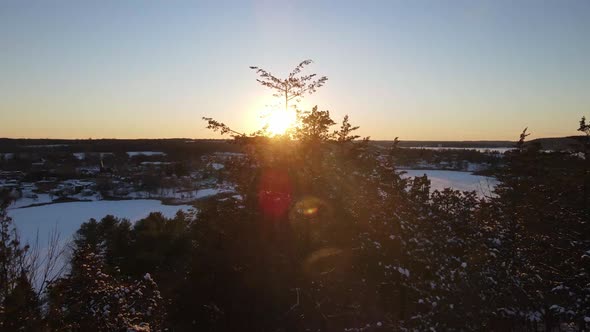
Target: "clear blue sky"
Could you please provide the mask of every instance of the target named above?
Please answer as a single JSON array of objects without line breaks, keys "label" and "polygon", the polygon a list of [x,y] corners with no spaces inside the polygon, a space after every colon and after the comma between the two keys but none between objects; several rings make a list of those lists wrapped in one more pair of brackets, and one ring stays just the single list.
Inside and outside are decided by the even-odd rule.
[{"label": "clear blue sky", "polygon": [[502,1],[498,0],[480,1],[277,1],[40,1],[0,1],[0,137],[98,138],[175,137],[213,137],[199,118],[209,115],[243,130],[252,131],[258,125],[257,116],[271,92],[256,84],[254,74],[247,66],[258,65],[278,75],[285,74],[302,59],[312,58],[315,62],[309,70],[329,77],[328,84],[306,100],[307,105],[317,104],[339,118],[348,113],[353,123],[361,126],[361,134],[377,139],[439,139],[443,140],[515,139],[526,125],[535,137],[574,135],[579,117],[590,114],[590,1]]}]

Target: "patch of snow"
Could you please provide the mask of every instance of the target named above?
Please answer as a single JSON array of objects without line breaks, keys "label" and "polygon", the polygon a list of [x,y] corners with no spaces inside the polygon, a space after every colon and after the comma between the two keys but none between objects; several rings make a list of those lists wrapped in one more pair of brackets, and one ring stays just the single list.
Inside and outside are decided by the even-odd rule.
[{"label": "patch of snow", "polygon": [[10,160],[14,159],[15,154],[13,153],[5,153],[1,154],[0,152],[0,157],[3,157],[1,158],[0,159],[4,158],[2,159],[6,160]]},{"label": "patch of snow", "polygon": [[232,189],[218,188],[208,188],[206,189],[201,189],[196,192],[196,194],[195,198],[198,199],[217,195],[223,193],[229,193],[234,191]]},{"label": "patch of snow", "polygon": [[153,161],[146,161],[139,163],[144,166],[155,165],[157,166],[162,165],[168,165],[172,164],[171,162]]},{"label": "patch of snow", "polygon": [[539,322],[541,321],[542,315],[540,312],[536,311],[532,312],[530,312],[527,317],[529,321],[535,322]]},{"label": "patch of snow", "polygon": [[224,168],[225,166],[223,164],[217,163],[212,163],[211,166],[214,170],[220,170]]},{"label": "patch of snow", "polygon": [[514,310],[506,308],[499,308],[497,311],[501,312],[510,316],[512,316],[516,314]]},{"label": "patch of snow", "polygon": [[131,152],[127,152],[128,156],[131,157],[142,155],[145,156],[164,156],[167,154],[163,152],[151,151],[133,151]]},{"label": "patch of snow", "polygon": [[463,191],[475,191],[480,196],[489,196],[498,182],[496,179],[489,177],[474,175],[468,172],[437,170],[423,170],[409,169],[403,171],[407,172],[401,176],[407,178],[426,175],[431,182],[431,190],[437,190],[441,191],[447,188]]},{"label": "patch of snow", "polygon": [[409,278],[410,276],[410,271],[407,269],[401,267],[397,267],[397,271],[401,274]]},{"label": "patch of snow", "polygon": [[497,238],[492,238],[491,241],[494,245],[499,246],[501,245],[501,240]]},{"label": "patch of snow", "polygon": [[86,157],[86,153],[82,152],[77,152],[79,153],[73,153],[74,157],[79,160],[84,160]]}]

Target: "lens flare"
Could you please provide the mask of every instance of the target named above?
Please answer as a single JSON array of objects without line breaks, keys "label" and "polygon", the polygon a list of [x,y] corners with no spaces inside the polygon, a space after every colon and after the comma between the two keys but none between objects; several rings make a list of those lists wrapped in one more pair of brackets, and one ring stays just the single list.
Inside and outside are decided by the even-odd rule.
[{"label": "lens flare", "polygon": [[317,207],[312,207],[305,209],[303,212],[304,215],[309,216],[315,215],[317,213],[318,209]]},{"label": "lens flare", "polygon": [[300,200],[295,204],[294,211],[297,214],[302,215],[306,217],[312,217],[318,215],[321,209],[325,204],[322,200],[316,197],[311,196],[307,196]]},{"label": "lens flare", "polygon": [[258,196],[259,206],[265,216],[275,219],[279,219],[287,214],[289,207],[291,203],[292,187],[290,178],[287,172],[281,169],[278,169],[268,169],[263,171],[259,184]]}]

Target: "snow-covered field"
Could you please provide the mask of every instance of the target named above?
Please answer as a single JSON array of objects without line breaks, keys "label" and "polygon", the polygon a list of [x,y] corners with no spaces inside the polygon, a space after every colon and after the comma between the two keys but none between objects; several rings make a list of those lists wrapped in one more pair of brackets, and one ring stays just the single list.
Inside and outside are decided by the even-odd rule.
[{"label": "snow-covered field", "polygon": [[442,190],[446,188],[450,188],[462,191],[475,191],[480,196],[490,196],[492,191],[497,183],[496,179],[490,177],[480,176],[467,172],[438,170],[416,170],[410,169],[408,170],[403,170],[407,173],[402,176],[405,177],[409,177],[422,176],[426,174],[431,182],[431,190]]},{"label": "snow-covered field", "polygon": [[39,245],[42,250],[47,246],[48,236],[53,230],[58,230],[62,241],[69,241],[82,224],[92,218],[99,220],[109,214],[132,221],[136,221],[147,216],[152,212],[159,212],[168,217],[173,217],[178,210],[188,211],[192,206],[186,205],[175,206],[163,205],[159,200],[124,200],[122,201],[103,201],[59,203],[25,208],[12,208],[8,210],[8,214],[13,220],[22,239],[31,243],[35,242],[37,234],[39,234]]}]

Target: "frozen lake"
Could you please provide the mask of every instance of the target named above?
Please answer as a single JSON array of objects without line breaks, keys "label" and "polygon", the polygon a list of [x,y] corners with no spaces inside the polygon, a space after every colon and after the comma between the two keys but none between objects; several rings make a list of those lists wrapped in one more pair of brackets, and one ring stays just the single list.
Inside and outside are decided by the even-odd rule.
[{"label": "frozen lake", "polygon": [[475,191],[480,196],[490,196],[492,191],[497,184],[497,180],[490,177],[475,175],[469,172],[438,170],[420,170],[410,169],[408,170],[403,170],[407,173],[402,176],[405,177],[409,177],[422,176],[426,174],[431,182],[431,190],[442,190],[446,188],[450,188],[462,191]]},{"label": "frozen lake", "polygon": [[188,205],[172,206],[163,204],[158,200],[123,200],[121,201],[102,201],[58,203],[24,208],[12,208],[8,210],[8,214],[13,220],[22,239],[31,243],[35,241],[37,233],[39,236],[40,247],[44,249],[47,245],[47,238],[51,231],[57,229],[60,233],[60,240],[65,241],[70,240],[82,223],[86,222],[91,218],[98,220],[109,214],[121,218],[125,218],[133,222],[148,216],[152,212],[160,212],[167,217],[173,217],[179,209],[186,211],[193,207]]}]

